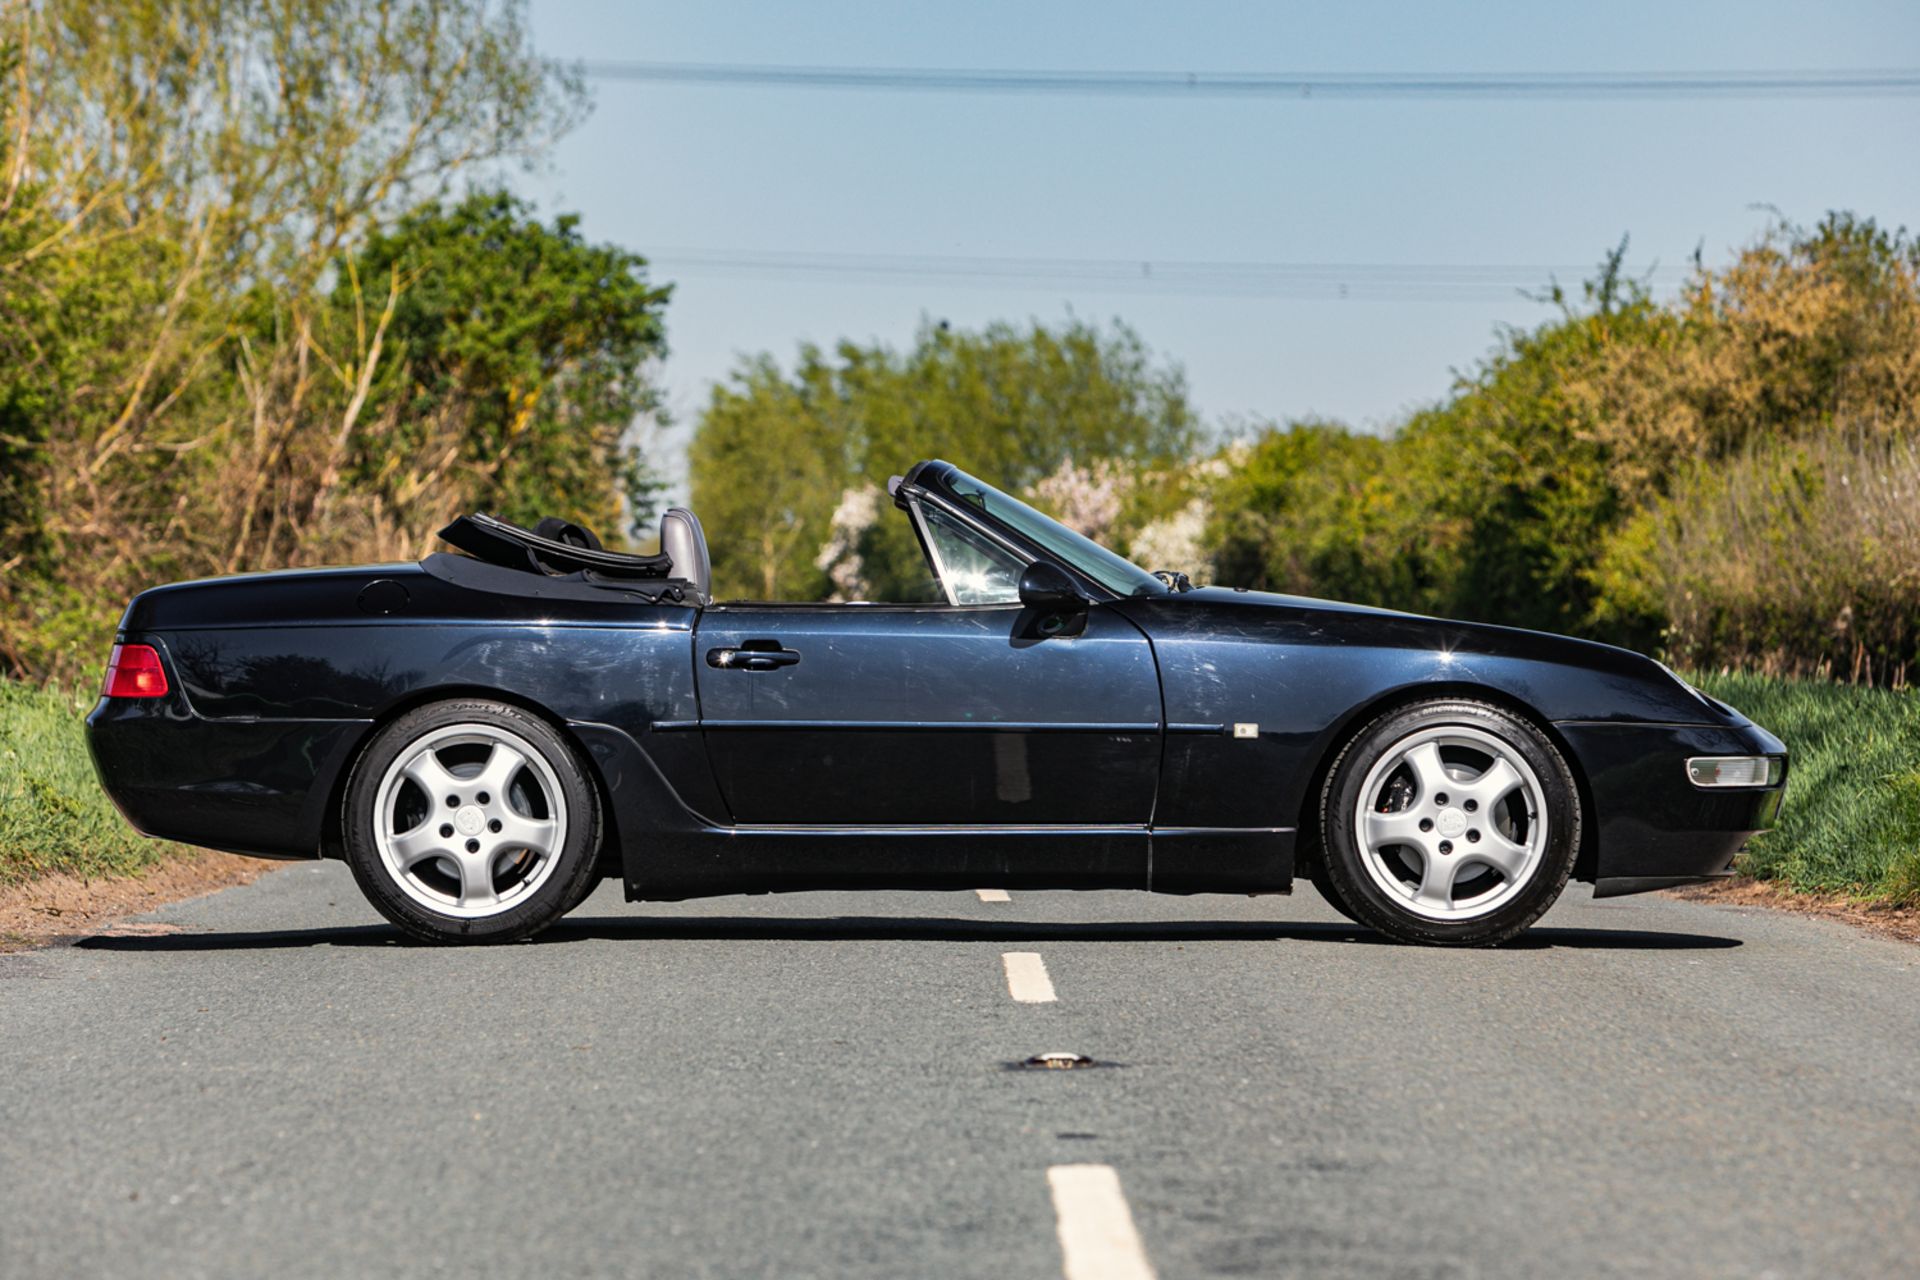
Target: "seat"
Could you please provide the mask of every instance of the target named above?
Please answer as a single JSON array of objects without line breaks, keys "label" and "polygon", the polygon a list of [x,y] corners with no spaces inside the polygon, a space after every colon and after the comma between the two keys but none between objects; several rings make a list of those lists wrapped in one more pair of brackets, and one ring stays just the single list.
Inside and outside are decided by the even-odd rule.
[{"label": "seat", "polygon": [[671,574],[690,583],[703,599],[711,594],[711,564],[707,544],[701,524],[695,515],[685,508],[675,507],[667,510],[661,518],[661,550],[672,562]]}]

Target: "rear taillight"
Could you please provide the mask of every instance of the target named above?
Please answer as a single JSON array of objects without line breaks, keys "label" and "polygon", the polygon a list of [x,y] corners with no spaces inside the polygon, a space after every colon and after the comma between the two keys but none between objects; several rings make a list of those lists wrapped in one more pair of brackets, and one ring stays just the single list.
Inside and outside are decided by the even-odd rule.
[{"label": "rear taillight", "polygon": [[151,646],[139,644],[114,645],[109,658],[103,695],[109,698],[147,698],[165,696],[170,689],[158,653]]}]

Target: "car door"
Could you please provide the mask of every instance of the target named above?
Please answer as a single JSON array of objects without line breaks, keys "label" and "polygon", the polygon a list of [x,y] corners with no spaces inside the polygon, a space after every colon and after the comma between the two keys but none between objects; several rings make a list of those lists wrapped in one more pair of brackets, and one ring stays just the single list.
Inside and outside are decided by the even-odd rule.
[{"label": "car door", "polygon": [[1159,769],[1161,726],[1160,690],[1152,652],[1143,633],[1104,601],[1089,604],[1083,623],[1056,634],[1017,601],[1017,582],[1028,558],[955,512],[929,507],[914,514],[949,599],[947,604],[717,604],[702,611],[695,640],[702,729],[719,786],[740,824],[947,827],[1143,826],[1151,820]]}]

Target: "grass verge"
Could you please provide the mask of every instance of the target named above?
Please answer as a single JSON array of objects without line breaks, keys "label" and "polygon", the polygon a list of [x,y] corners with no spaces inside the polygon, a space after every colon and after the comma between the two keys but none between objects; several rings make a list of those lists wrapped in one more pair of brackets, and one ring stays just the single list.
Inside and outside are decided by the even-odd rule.
[{"label": "grass verge", "polygon": [[1895,692],[1816,681],[1787,680],[1751,675],[1718,674],[1692,677],[1702,690],[1730,704],[1784,740],[1792,754],[1788,790],[1778,827],[1758,837],[1738,868],[1747,875],[1803,892],[1847,895],[1905,905],[1920,904],[1920,697],[1910,691]]},{"label": "grass verge", "polygon": [[141,837],[117,813],[100,787],[85,746],[83,716],[95,699],[0,679],[0,887],[59,873],[88,878],[131,874],[180,851],[180,847]]}]

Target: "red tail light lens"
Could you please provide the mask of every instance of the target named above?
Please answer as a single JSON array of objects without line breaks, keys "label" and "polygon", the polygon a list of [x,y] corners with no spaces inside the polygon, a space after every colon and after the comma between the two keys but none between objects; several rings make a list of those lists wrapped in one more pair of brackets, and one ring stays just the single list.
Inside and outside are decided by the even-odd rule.
[{"label": "red tail light lens", "polygon": [[114,645],[110,655],[103,692],[105,697],[144,698],[165,696],[169,691],[168,682],[158,654],[152,646],[136,644]]}]

